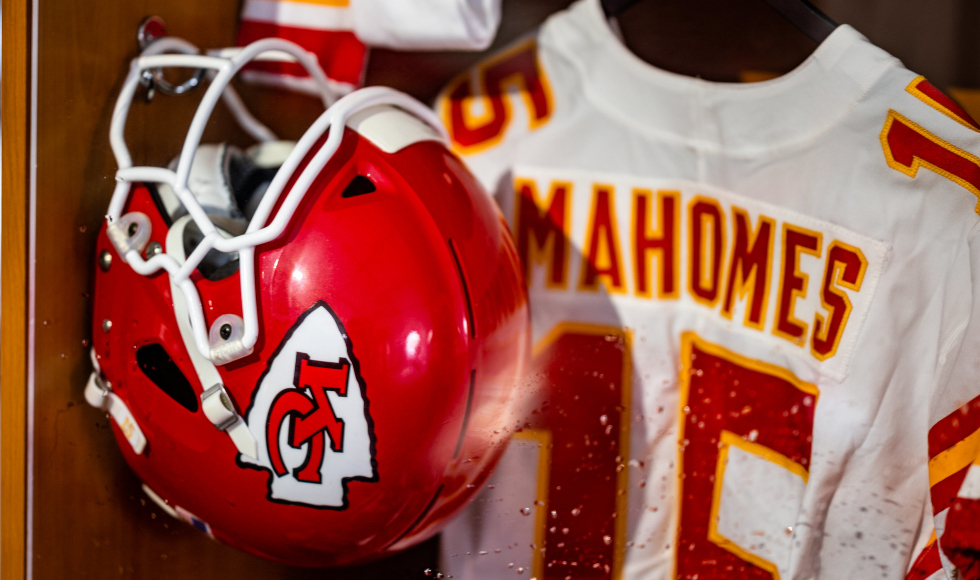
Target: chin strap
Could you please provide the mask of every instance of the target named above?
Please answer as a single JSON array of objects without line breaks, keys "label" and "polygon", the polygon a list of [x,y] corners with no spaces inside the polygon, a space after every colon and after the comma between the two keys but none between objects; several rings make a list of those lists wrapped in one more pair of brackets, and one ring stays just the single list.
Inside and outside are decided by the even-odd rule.
[{"label": "chin strap", "polygon": [[137,455],[142,454],[147,444],[146,438],[128,407],[121,398],[112,392],[110,384],[102,378],[100,367],[93,348],[90,353],[93,366],[95,370],[91,373],[84,391],[86,401],[94,407],[106,412],[115,422]]},{"label": "chin strap", "polygon": [[[171,293],[178,327],[187,349],[189,357],[204,391],[200,397],[204,415],[216,428],[227,433],[239,452],[253,459],[258,459],[258,443],[242,418],[237,412],[213,362],[202,356],[193,346],[193,336],[186,302],[183,294],[171,281]],[[166,237],[166,252],[183,264],[185,257],[183,251],[183,230],[190,221],[190,216],[183,216],[173,223]],[[234,335],[240,325],[232,322],[228,322]]]},{"label": "chin strap", "polygon": [[202,393],[201,398],[203,412],[215,427],[227,433],[241,453],[254,459],[258,459],[258,444],[242,418],[236,411],[226,390],[222,384],[217,383]]}]

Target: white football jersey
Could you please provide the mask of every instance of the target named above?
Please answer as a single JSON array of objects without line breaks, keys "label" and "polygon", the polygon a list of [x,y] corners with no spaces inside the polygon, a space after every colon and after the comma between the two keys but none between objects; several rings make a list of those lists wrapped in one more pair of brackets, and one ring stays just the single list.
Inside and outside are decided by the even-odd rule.
[{"label": "white football jersey", "polygon": [[667,578],[955,578],[955,566],[969,579],[970,550],[977,549],[976,521],[956,516],[980,490],[980,422],[980,168],[978,127],[955,103],[848,26],[840,26],[798,69],[771,81],[748,84],[713,83],[655,69],[628,52],[605,19],[598,0],[583,0],[547,21],[537,33],[451,82],[437,103],[457,150],[500,203],[526,267],[535,343],[527,418],[481,497],[443,535],[442,571],[458,579]]},{"label": "white football jersey", "polygon": [[[243,0],[238,41],[241,46],[262,38],[275,37],[291,40],[317,55],[322,67],[338,92],[344,93],[361,86],[368,46],[405,50],[483,50],[492,42],[500,21],[500,0]],[[289,62],[252,63],[243,75],[249,80],[306,92],[317,92],[302,66]]]}]

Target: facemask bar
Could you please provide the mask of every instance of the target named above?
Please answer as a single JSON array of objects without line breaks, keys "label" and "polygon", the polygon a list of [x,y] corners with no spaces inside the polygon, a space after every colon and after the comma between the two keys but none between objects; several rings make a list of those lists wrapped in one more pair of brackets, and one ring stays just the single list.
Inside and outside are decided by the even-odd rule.
[{"label": "facemask bar", "polygon": [[[308,189],[337,150],[342,140],[347,119],[365,109],[382,105],[391,105],[405,110],[431,126],[448,143],[445,131],[434,112],[406,94],[382,87],[372,87],[351,93],[334,104],[327,79],[314,56],[289,41],[278,39],[261,39],[226,57],[228,51],[221,52],[222,56],[201,56],[195,46],[179,39],[164,38],[155,42],[132,63],[115,108],[110,129],[110,142],[119,167],[116,176],[117,182],[107,214],[109,238],[122,258],[138,273],[149,276],[162,269],[167,271],[174,285],[184,294],[194,337],[194,345],[202,356],[217,364],[224,364],[249,355],[258,339],[259,326],[256,300],[254,251],[256,246],[275,240],[284,232]],[[244,234],[227,239],[217,230],[187,185],[193,160],[206,124],[219,98],[223,97],[239,124],[258,141],[275,140],[275,135],[249,113],[229,83],[236,73],[248,62],[264,57],[279,60],[286,58],[297,60],[316,82],[327,110],[312,124],[283,163],[264,195]],[[213,78],[192,121],[175,171],[157,167],[134,167],[123,135],[129,108],[143,71],[168,67],[209,69]],[[145,261],[141,253],[150,236],[150,221],[145,215],[133,212],[122,215],[133,181],[169,184],[205,237],[182,264],[166,253],[159,253]],[[211,248],[226,253],[239,252],[243,318],[227,313],[217,318],[213,329],[207,329],[200,297],[190,276]],[[328,130],[327,138],[292,186],[271,223],[266,224],[288,181],[319,139]],[[168,51],[182,54],[159,54]]]}]

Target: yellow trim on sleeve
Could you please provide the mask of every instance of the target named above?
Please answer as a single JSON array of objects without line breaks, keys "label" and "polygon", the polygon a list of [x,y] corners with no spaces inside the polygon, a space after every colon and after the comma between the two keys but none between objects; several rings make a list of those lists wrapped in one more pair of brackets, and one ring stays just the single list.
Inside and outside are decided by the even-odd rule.
[{"label": "yellow trim on sleeve", "polygon": [[973,433],[931,459],[928,464],[929,472],[930,487],[936,485],[952,475],[974,463],[980,464],[980,428]]}]

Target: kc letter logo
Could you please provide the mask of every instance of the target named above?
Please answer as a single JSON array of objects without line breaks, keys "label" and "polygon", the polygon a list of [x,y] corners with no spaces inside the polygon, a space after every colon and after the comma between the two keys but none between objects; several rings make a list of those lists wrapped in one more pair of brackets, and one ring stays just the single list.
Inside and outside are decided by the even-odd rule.
[{"label": "kc letter logo", "polygon": [[268,499],[276,502],[339,510],[347,508],[347,484],[351,481],[377,482],[377,467],[374,455],[374,432],[364,385],[350,341],[340,321],[322,300],[301,315],[277,349],[261,378],[245,417],[250,430],[259,442],[259,457],[257,461],[240,454],[238,460],[240,465],[270,472]]}]

